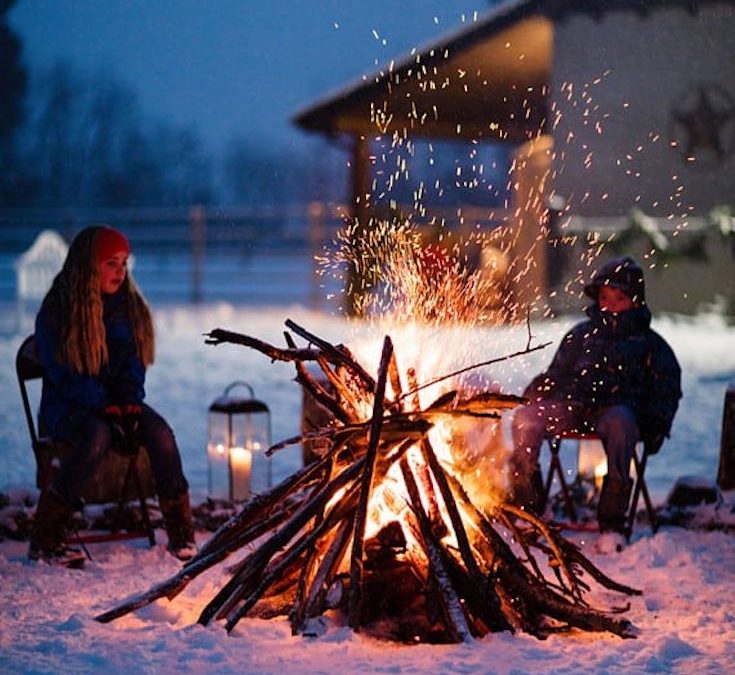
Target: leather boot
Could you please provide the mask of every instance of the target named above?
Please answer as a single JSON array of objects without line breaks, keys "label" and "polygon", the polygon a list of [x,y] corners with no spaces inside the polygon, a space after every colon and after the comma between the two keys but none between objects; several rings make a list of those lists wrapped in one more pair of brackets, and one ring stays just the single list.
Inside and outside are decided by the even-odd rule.
[{"label": "leather boot", "polygon": [[85,557],[82,551],[68,546],[65,542],[74,510],[73,506],[52,489],[48,489],[42,493],[36,511],[30,541],[28,556],[30,560],[40,560],[52,565],[80,568],[84,565]]},{"label": "leather boot", "polygon": [[611,481],[608,476],[604,476],[598,507],[598,521],[600,532],[615,532],[627,537],[626,526],[626,520],[632,485],[632,480],[625,483]]},{"label": "leather boot", "polygon": [[175,498],[159,498],[159,504],[168,538],[167,550],[178,559],[184,561],[191,559],[197,552],[193,522],[188,491]]}]

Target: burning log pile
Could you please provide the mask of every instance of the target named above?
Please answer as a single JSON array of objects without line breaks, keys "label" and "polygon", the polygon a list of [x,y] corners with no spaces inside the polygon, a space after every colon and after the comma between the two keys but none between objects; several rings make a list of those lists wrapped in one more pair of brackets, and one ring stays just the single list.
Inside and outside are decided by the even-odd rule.
[{"label": "burning log pile", "polygon": [[[341,611],[353,630],[407,642],[463,642],[495,631],[523,631],[538,637],[573,628],[633,637],[631,623],[614,615],[626,609],[605,612],[591,607],[584,597],[590,589],[584,574],[605,588],[631,595],[640,592],[609,579],[555,529],[522,509],[501,502],[482,510],[474,505],[460,475],[455,475],[428,437],[432,427],[457,417],[499,417],[499,410],[522,403],[519,397],[486,392],[464,398],[454,389],[423,408],[419,404],[416,377],[409,369],[405,391],[390,337],[384,340],[377,381],[356,361],[346,347],[333,345],[287,320],[287,328],[307,341],[310,346],[300,349],[286,332],[287,348],[278,348],[251,337],[215,328],[208,335],[208,344],[233,343],[253,348],[273,359],[295,363],[298,383],[332,413],[335,422],[311,435],[328,441],[324,454],[267,492],[251,498],[176,575],[96,618],[105,623],[163,597],[175,598],[191,580],[249,544],[253,550],[229,569],[230,578],[199,614],[200,624],[223,619],[229,633],[243,617],[287,615],[294,633],[309,633],[309,620],[331,610]],[[332,387],[324,387],[307,369],[306,362],[316,362]],[[304,439],[299,437],[274,446],[269,453]]]}]

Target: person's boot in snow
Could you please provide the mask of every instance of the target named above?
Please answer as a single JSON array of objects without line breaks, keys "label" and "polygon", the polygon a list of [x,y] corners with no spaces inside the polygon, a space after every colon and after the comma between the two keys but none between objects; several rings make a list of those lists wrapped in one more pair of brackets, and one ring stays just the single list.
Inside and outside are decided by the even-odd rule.
[{"label": "person's boot in snow", "polygon": [[82,568],[86,559],[83,552],[66,544],[65,540],[74,510],[73,506],[54,491],[50,489],[42,493],[36,512],[30,539],[28,558],[34,561],[43,561],[49,564],[74,568]]},{"label": "person's boot in snow", "polygon": [[596,544],[596,549],[601,553],[609,553],[622,550],[627,543],[626,526],[626,518],[632,485],[631,480],[624,484],[619,482],[611,481],[609,476],[604,477],[598,508],[598,520],[600,535]]},{"label": "person's boot in snow", "polygon": [[175,498],[159,498],[159,504],[168,538],[167,550],[178,559],[184,561],[191,559],[197,552],[193,522],[188,491]]}]

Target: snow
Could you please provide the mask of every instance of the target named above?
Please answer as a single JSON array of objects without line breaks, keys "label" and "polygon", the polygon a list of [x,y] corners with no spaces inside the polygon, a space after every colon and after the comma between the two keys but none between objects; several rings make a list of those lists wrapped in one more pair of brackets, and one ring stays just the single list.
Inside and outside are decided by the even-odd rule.
[{"label": "snow", "polygon": [[[437,646],[388,644],[351,631],[329,616],[315,621],[313,638],[293,637],[286,620],[243,619],[229,637],[219,622],[204,628],[195,621],[226,575],[220,566],[197,578],[173,601],[163,600],[106,625],[92,618],[129,596],[145,590],[176,572],[179,564],[165,552],[163,532],[157,532],[159,545],[149,550],[143,540],[92,545],[93,560],[80,572],[26,562],[27,541],[0,541],[0,671],[4,673],[168,673],[388,672],[392,673],[661,672],[735,673],[735,606],[731,603],[735,577],[735,537],[725,532],[664,526],[655,536],[640,526],[623,552],[601,555],[594,549],[595,534],[569,533],[595,564],[618,581],[642,589],[643,596],[628,598],[595,587],[588,599],[600,609],[631,604],[626,615],[636,627],[637,640],[624,640],[610,635],[574,632],[540,641],[523,634],[491,634],[469,645]],[[154,308],[158,334],[158,360],[149,373],[147,400],[167,418],[175,430],[195,502],[206,495],[206,419],[208,405],[234,380],[247,380],[272,412],[274,442],[299,433],[301,392],[293,380],[292,365],[274,363],[252,350],[232,345],[206,346],[202,334],[217,326],[244,333],[281,345],[285,319],[290,318],[321,337],[353,347],[366,367],[376,369],[382,335],[390,331],[400,363],[423,363],[423,374],[444,372],[524,348],[526,328],[376,329],[298,307],[245,308],[224,304],[195,307],[181,305]],[[735,329],[712,314],[693,318],[660,317],[653,326],[670,342],[682,365],[684,394],[671,438],[649,463],[648,482],[655,501],[661,503],[679,476],[711,485],[716,475],[724,392],[735,375]],[[0,491],[17,503],[33,492],[34,468],[12,363],[23,335],[0,334],[0,353],[8,366],[0,373]],[[472,372],[471,379],[486,378],[517,394],[526,379],[548,362],[562,333],[575,319],[566,318],[532,326],[535,342],[551,340],[552,346],[531,355]],[[301,465],[299,446],[278,453],[274,461],[275,480],[280,480]],[[726,493],[720,503],[706,507],[702,524],[732,521],[732,494]],[[201,531],[197,539],[203,544],[209,534]]]}]

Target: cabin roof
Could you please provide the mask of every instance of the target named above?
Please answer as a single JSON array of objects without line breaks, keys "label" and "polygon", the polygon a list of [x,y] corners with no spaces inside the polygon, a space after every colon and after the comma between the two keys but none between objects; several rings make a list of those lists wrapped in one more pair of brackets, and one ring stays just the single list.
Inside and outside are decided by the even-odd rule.
[{"label": "cabin roof", "polygon": [[358,78],[297,112],[292,121],[305,130],[329,134],[344,133],[372,136],[394,133],[437,138],[489,139],[518,143],[538,134],[544,128],[548,109],[548,92],[552,65],[554,24],[573,13],[584,13],[600,19],[605,13],[625,9],[647,14],[659,7],[685,6],[692,13],[707,0],[506,0],[471,24],[450,32],[385,65],[372,75]]}]

